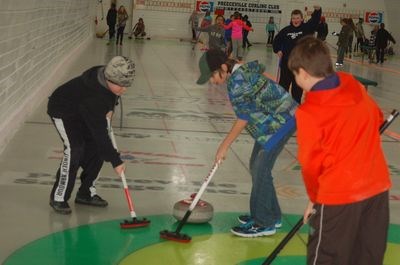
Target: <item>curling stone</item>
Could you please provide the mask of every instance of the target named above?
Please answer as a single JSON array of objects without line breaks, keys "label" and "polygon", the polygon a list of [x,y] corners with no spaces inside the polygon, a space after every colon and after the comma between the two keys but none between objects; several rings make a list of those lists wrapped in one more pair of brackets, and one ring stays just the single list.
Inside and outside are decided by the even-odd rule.
[{"label": "curling stone", "polygon": [[[204,223],[208,222],[212,219],[213,215],[213,206],[209,203],[205,201],[201,200],[199,200],[199,201],[193,210],[187,221],[189,223]],[[173,216],[179,221],[181,221],[189,208],[196,194],[192,194],[190,199],[184,199],[175,203],[173,210]]]}]

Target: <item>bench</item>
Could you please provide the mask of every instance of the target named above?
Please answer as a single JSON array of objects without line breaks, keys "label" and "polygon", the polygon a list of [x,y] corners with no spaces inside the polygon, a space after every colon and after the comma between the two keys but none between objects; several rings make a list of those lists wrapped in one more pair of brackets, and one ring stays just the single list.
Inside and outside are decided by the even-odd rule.
[{"label": "bench", "polygon": [[364,85],[367,90],[368,90],[368,86],[373,86],[375,87],[379,84],[375,81],[373,81],[359,76],[353,75],[358,81]]}]

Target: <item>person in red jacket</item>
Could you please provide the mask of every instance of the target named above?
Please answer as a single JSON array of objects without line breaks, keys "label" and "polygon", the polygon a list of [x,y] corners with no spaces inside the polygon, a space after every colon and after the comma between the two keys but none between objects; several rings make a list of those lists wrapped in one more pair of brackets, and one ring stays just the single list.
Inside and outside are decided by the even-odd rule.
[{"label": "person in red jacket", "polygon": [[294,74],[297,83],[306,92],[305,101],[296,111],[298,151],[298,159],[301,165],[303,178],[310,202],[303,215],[306,222],[311,213],[316,212],[310,219],[310,232],[307,249],[307,264],[374,265],[382,264],[385,251],[389,221],[388,191],[391,186],[388,169],[382,149],[379,128],[383,120],[383,114],[375,102],[367,93],[365,88],[351,75],[347,73],[334,71],[328,47],[321,41],[312,36],[301,38],[291,53],[288,64],[289,68]]}]

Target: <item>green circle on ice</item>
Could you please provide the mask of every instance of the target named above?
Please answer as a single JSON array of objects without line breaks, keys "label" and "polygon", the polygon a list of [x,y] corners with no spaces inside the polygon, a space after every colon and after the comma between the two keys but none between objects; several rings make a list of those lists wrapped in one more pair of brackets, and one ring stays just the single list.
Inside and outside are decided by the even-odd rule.
[{"label": "green circle on ice", "polygon": [[[283,218],[283,226],[278,233],[270,237],[252,238],[243,238],[235,236],[230,233],[231,227],[237,225],[237,216],[242,213],[224,212],[226,213],[214,213],[214,217],[209,223],[201,224],[185,224],[181,232],[189,235],[193,240],[189,243],[181,243],[160,239],[159,232],[164,230],[175,231],[178,223],[172,215],[164,215],[146,216],[151,222],[150,226],[131,229],[120,229],[120,223],[123,219],[101,222],[72,228],[45,236],[29,243],[17,250],[5,260],[4,265],[19,265],[24,264],[37,265],[50,264],[54,265],[63,264],[85,265],[89,264],[104,265],[114,264],[127,265],[147,264],[156,265],[215,265],[252,265],[261,264],[298,220],[301,216],[285,214]],[[305,264],[305,258],[308,227],[304,226],[299,230],[299,235],[292,238],[274,261],[274,265]],[[400,258],[400,225],[390,225],[388,241],[384,265],[397,265]]]}]

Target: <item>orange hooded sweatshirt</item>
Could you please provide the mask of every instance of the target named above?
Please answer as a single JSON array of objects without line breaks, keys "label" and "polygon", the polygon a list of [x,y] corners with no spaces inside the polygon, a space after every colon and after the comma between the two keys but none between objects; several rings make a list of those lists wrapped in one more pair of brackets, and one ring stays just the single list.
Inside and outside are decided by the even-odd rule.
[{"label": "orange hooded sweatshirt", "polygon": [[368,95],[364,87],[350,74],[338,72],[340,83],[338,87],[326,90],[311,91],[306,94],[305,102],[299,107],[296,113],[298,150],[298,158],[302,168],[302,172],[307,192],[311,202],[330,205],[346,204],[361,201],[388,190],[391,186],[388,169],[381,146],[379,128],[383,120],[383,115],[376,103]]}]

